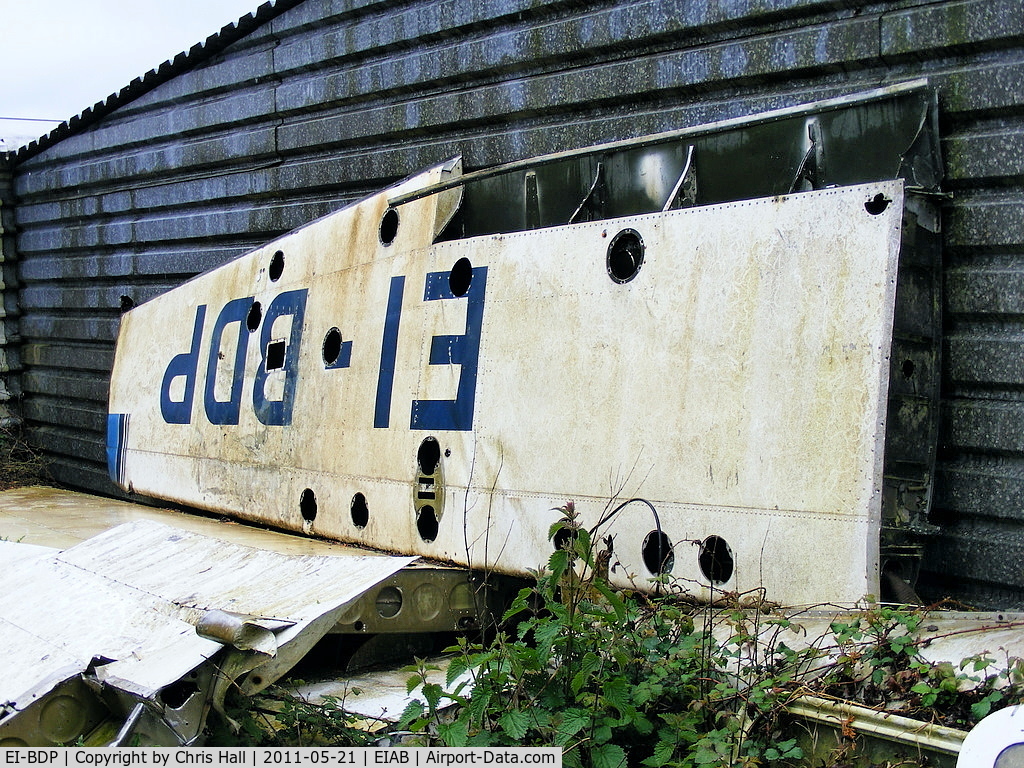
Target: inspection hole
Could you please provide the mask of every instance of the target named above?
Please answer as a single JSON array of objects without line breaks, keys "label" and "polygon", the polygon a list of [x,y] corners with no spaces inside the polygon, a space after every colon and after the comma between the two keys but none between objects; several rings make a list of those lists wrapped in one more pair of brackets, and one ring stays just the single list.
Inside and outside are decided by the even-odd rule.
[{"label": "inspection hole", "polygon": [[340,355],[342,344],[342,338],[340,330],[336,327],[332,327],[325,336],[322,349],[323,360],[326,365],[330,366],[337,362]]},{"label": "inspection hole", "polygon": [[429,543],[435,540],[438,534],[439,526],[435,511],[433,507],[429,505],[424,505],[420,509],[417,515],[417,530],[422,540]]},{"label": "inspection hole", "polygon": [[266,362],[266,371],[282,369],[284,367],[286,344],[283,340],[279,341],[272,341],[267,345]]},{"label": "inspection hole", "polygon": [[437,439],[433,437],[428,437],[422,441],[417,454],[417,459],[421,474],[428,475],[433,475],[440,460],[440,448]]},{"label": "inspection hole", "polygon": [[570,527],[563,527],[556,532],[553,538],[553,543],[555,550],[561,550],[570,548],[578,537],[578,530]]},{"label": "inspection hole", "polygon": [[395,617],[401,610],[403,602],[403,597],[401,592],[397,587],[389,586],[382,589],[377,595],[375,602],[375,606],[379,616],[386,619]]},{"label": "inspection hole", "polygon": [[307,488],[302,493],[300,497],[300,512],[303,519],[308,522],[313,522],[317,515],[317,503],[315,494],[311,489]]},{"label": "inspection hole", "polygon": [[734,563],[732,551],[726,540],[716,535],[711,535],[701,545],[698,559],[701,570],[705,577],[715,584],[721,584],[729,581],[733,573]]},{"label": "inspection hole", "polygon": [[916,369],[915,363],[911,359],[907,359],[903,361],[901,367],[902,375],[907,379],[911,378],[914,374]]},{"label": "inspection hole", "polygon": [[391,245],[394,241],[397,234],[399,222],[399,216],[397,210],[393,208],[389,208],[385,213],[382,218],[379,229],[379,235],[381,243],[386,246]]},{"label": "inspection hole", "polygon": [[352,499],[350,509],[352,523],[358,528],[362,529],[368,524],[369,512],[365,496],[361,493],[356,493]]},{"label": "inspection hole", "polygon": [[[1024,766],[1024,743],[1018,742],[1009,745],[1002,749],[996,757],[993,768],[1015,768],[1019,766]],[[974,756],[977,756],[977,751]]]},{"label": "inspection hole", "polygon": [[263,679],[260,675],[252,675],[250,680],[253,685],[258,686],[262,685]]},{"label": "inspection hole", "polygon": [[639,233],[631,229],[626,229],[619,232],[613,239],[608,247],[606,263],[608,273],[612,280],[618,283],[625,283],[631,281],[638,273],[643,263],[645,247]]},{"label": "inspection hole", "polygon": [[666,534],[661,531],[651,531],[646,537],[642,546],[642,555],[645,566],[652,574],[659,575],[671,572],[674,565],[674,555],[671,543]]},{"label": "inspection hole", "polygon": [[469,290],[472,278],[472,265],[468,258],[463,257],[458,260],[452,268],[449,275],[449,286],[451,291],[454,296],[459,297],[465,296]]},{"label": "inspection hole", "polygon": [[194,682],[183,679],[169,685],[162,689],[159,694],[160,698],[166,706],[173,710],[181,709],[193,694],[197,693],[200,689]]},{"label": "inspection hole", "polygon": [[247,329],[251,332],[256,331],[259,327],[262,317],[262,307],[258,301],[254,301],[247,315],[246,322]]},{"label": "inspection hole", "polygon": [[882,193],[878,193],[875,197],[865,203],[865,208],[868,213],[872,215],[878,215],[884,212],[888,207],[892,201],[892,200],[885,197]]},{"label": "inspection hole", "polygon": [[136,306],[135,302],[130,296],[126,295],[120,295],[120,311],[123,313],[128,311],[132,309]]},{"label": "inspection hole", "polygon": [[268,272],[271,281],[277,282],[283,274],[284,262],[284,256],[283,252],[279,250],[274,253],[271,259]]}]

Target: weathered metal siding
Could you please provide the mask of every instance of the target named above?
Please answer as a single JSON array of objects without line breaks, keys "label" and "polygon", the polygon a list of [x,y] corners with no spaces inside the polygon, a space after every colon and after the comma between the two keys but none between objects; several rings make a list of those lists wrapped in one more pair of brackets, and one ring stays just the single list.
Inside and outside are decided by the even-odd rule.
[{"label": "weathered metal siding", "polygon": [[19,155],[15,177],[25,373],[25,413],[34,440],[50,452],[55,476],[74,486],[113,492],[104,468],[103,431],[112,344],[122,301],[141,302],[200,272],[399,177],[460,152],[468,169],[551,151],[733,117],[927,75],[938,89],[950,200],[945,218],[947,332],[941,460],[935,518],[944,528],[932,546],[925,593],[1006,607],[1024,607],[1024,344],[1024,11],[1020,0],[938,2],[810,0],[592,2],[307,0],[263,9],[260,24],[226,47],[231,33],[211,41],[209,57],[198,51],[62,133],[62,140]]},{"label": "weathered metal siding", "polygon": [[16,374],[19,368],[19,353],[17,347],[17,301],[14,254],[13,221],[13,196],[9,166],[4,158],[0,157],[0,429],[12,428],[18,421],[18,394]]}]

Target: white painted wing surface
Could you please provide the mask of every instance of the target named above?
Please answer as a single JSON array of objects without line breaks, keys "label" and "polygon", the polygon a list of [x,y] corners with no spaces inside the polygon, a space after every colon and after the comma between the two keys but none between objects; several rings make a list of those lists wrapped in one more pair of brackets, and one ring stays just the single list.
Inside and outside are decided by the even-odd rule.
[{"label": "white painted wing surface", "polygon": [[102,679],[137,696],[151,696],[191,671],[223,648],[221,643],[198,636],[194,625],[207,610],[223,610],[273,620],[279,648],[314,628],[322,636],[333,618],[347,603],[409,563],[414,558],[367,555],[285,555],[231,543],[141,519],[117,527],[62,552],[4,563],[5,588],[0,598],[0,626],[5,647],[0,670],[0,702],[10,702],[19,710],[57,683],[86,670],[94,658],[102,658]]}]

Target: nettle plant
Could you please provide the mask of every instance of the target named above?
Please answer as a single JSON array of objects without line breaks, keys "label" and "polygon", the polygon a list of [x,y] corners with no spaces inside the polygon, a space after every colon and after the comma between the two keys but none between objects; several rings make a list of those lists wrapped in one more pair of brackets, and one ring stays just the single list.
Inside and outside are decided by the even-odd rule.
[{"label": "nettle plant", "polygon": [[794,619],[735,600],[735,607],[698,606],[675,595],[655,596],[613,590],[606,581],[610,542],[595,542],[570,503],[561,508],[564,517],[552,526],[548,536],[559,544],[533,586],[520,591],[491,642],[475,643],[462,638],[453,648],[445,686],[429,680],[434,668],[421,661],[407,668],[409,692],[421,687],[422,699],[408,705],[398,727],[420,732],[428,741],[449,746],[525,745],[562,747],[565,765],[610,768],[621,766],[731,766],[800,765],[804,754],[786,729],[785,705],[805,693],[839,697],[872,706],[893,704],[901,713],[964,728],[998,707],[1024,701],[1024,666],[1018,659],[990,672],[994,660],[978,656],[959,665],[927,663],[920,655],[915,633],[925,612],[870,604],[831,626],[828,640],[795,650],[780,639],[797,626]]},{"label": "nettle plant", "polygon": [[[607,549],[596,552],[591,533],[580,526],[572,503],[564,506],[562,520],[552,526],[549,538],[561,542],[533,587],[522,589],[503,619],[506,624],[518,619],[513,632],[500,632],[486,645],[460,640],[447,672],[447,688],[427,681],[428,667],[420,663],[410,668],[409,690],[422,686],[423,701],[412,701],[398,726],[433,733],[439,742],[449,746],[522,745],[561,746],[565,765],[610,768],[626,764],[650,766],[755,765],[803,756],[794,741],[778,741],[773,725],[790,693],[786,676],[762,680],[750,688],[727,672],[730,655],[738,651],[715,641],[692,606],[675,598],[617,593],[606,581]],[[472,687],[454,682],[467,671]],[[448,699],[455,703],[454,714],[441,705]]]}]

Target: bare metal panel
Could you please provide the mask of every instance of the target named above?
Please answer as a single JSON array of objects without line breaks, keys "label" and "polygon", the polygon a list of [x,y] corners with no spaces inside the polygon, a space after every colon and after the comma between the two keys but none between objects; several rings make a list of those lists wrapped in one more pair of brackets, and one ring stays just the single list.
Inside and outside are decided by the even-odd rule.
[{"label": "bare metal panel", "polygon": [[330,555],[363,554],[361,550],[322,540],[294,536],[253,526],[241,525],[182,511],[161,508],[47,486],[34,486],[10,489],[0,493],[0,539],[21,544],[17,551],[30,549],[29,545],[60,549],[67,549],[125,523],[146,520],[231,543],[286,555]]},{"label": "bare metal panel", "polygon": [[[0,740],[19,730],[19,715],[51,694],[55,687],[84,674],[96,685],[155,706],[160,693],[195,671],[225,648],[222,642],[199,635],[196,628],[210,612],[219,611],[246,617],[264,632],[256,657],[240,674],[258,668],[243,684],[258,690],[295,663],[329,629],[348,602],[410,562],[410,558],[363,555],[285,555],[235,544],[144,520],[121,525],[60,553],[8,542],[0,553],[4,557],[5,589],[0,601],[0,624],[5,642],[0,683]],[[32,557],[23,556],[20,547],[31,548]]]}]

